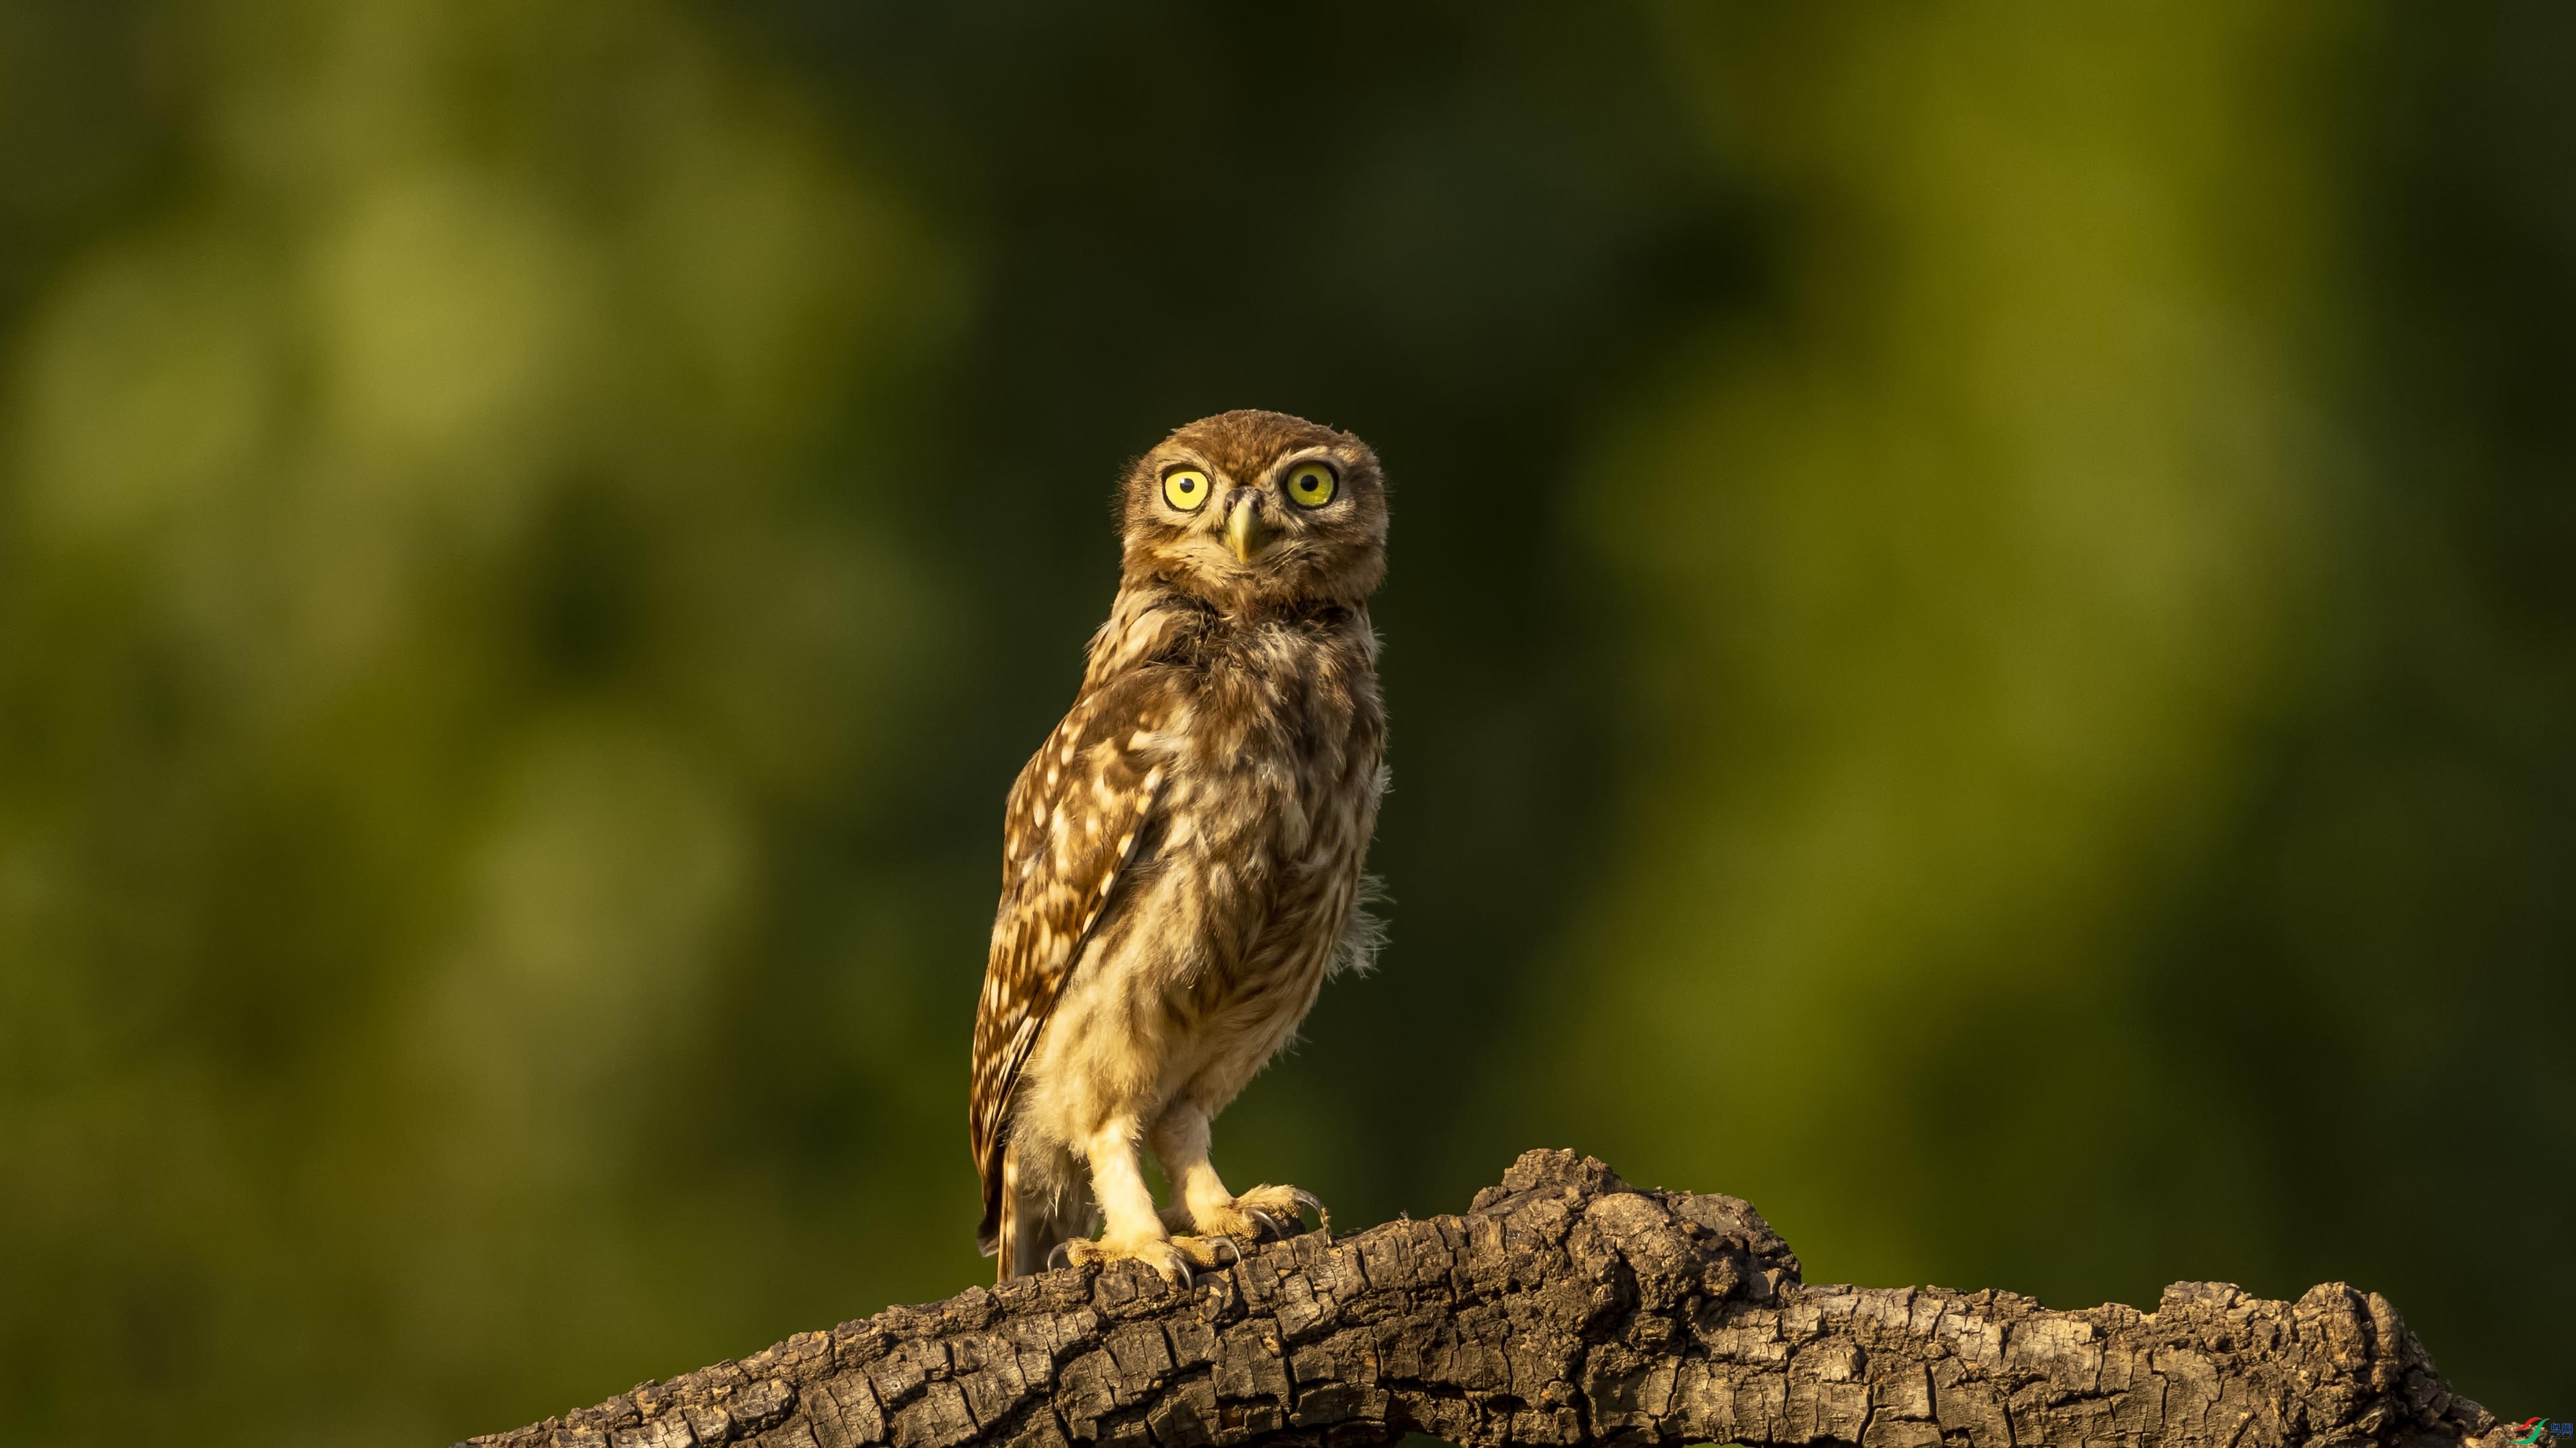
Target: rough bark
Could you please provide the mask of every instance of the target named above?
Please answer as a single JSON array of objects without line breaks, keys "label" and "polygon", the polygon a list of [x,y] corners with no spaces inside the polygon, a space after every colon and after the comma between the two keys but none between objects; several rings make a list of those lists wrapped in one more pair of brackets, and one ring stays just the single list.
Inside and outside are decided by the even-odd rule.
[{"label": "rough bark", "polygon": [[1797,1259],[1751,1205],[1728,1196],[1634,1190],[1594,1159],[1528,1152],[1462,1216],[1392,1222],[1338,1241],[1316,1232],[1255,1249],[1240,1263],[1179,1290],[1134,1265],[1057,1271],[815,1333],[528,1427],[471,1441],[489,1448],[672,1448],[733,1443],[792,1448],[1121,1445],[1378,1444],[1418,1431],[1462,1445],[1716,1443],[1982,1448],[2109,1443],[2235,1448],[2293,1444],[2502,1447],[2506,1437],[2485,1409],[2452,1393],[2386,1300],[2329,1283],[2290,1303],[2255,1299],[2227,1284],[2177,1284],[2150,1314],[2117,1304],[2065,1313],[2012,1293],[1803,1285]]}]

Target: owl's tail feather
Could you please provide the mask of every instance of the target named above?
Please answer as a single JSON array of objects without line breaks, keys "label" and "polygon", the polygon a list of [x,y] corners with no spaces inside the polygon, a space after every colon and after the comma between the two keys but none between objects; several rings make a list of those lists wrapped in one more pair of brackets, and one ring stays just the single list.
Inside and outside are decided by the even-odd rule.
[{"label": "owl's tail feather", "polygon": [[[985,1173],[985,1213],[977,1232],[977,1243],[980,1255],[989,1258],[999,1257],[1005,1263],[1009,1262],[1008,1213],[1005,1205],[1010,1197],[1009,1163],[1006,1150],[999,1153],[998,1172],[989,1168]],[[1002,1179],[997,1185],[992,1179],[997,1173]]]},{"label": "owl's tail feather", "polygon": [[997,1259],[997,1283],[1006,1282],[1014,1275],[1013,1268],[1018,1256],[1016,1239],[1020,1232],[1015,1209],[1019,1174],[1015,1154],[1006,1146],[1002,1154],[1000,1188],[993,1203],[988,1204],[987,1219],[995,1233],[984,1250]]},{"label": "owl's tail feather", "polygon": [[1060,1245],[1091,1235],[1095,1212],[1085,1173],[1071,1154],[1039,1148],[1046,1159],[1031,1162],[1026,1148],[1014,1141],[1003,1152],[995,1251],[998,1283],[1046,1270]]}]

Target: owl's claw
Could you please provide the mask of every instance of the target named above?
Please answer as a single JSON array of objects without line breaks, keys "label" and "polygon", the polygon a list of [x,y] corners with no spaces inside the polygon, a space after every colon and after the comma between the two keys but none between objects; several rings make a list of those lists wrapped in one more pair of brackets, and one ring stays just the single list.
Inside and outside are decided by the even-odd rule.
[{"label": "owl's claw", "polygon": [[1195,1271],[1217,1271],[1229,1265],[1225,1255],[1230,1254],[1233,1263],[1239,1263],[1243,1258],[1242,1248],[1233,1238],[1222,1236],[1176,1236],[1170,1239],[1172,1245],[1189,1263]]},{"label": "owl's claw", "polygon": [[1300,1208],[1310,1208],[1324,1223],[1324,1229],[1332,1229],[1332,1219],[1324,1215],[1324,1204],[1306,1189],[1261,1187],[1246,1192],[1220,1208],[1198,1216],[1198,1231],[1211,1237],[1235,1237],[1246,1242],[1268,1242],[1306,1232],[1306,1223]]},{"label": "owl's claw", "polygon": [[1076,1239],[1061,1244],[1074,1266],[1105,1266],[1116,1261],[1129,1260],[1141,1262],[1174,1286],[1186,1288],[1192,1284],[1194,1266],[1214,1266],[1214,1253],[1205,1247],[1202,1239],[1155,1237]]},{"label": "owl's claw", "polygon": [[1263,1185],[1242,1193],[1234,1199],[1233,1208],[1272,1237],[1284,1238],[1297,1235],[1305,1230],[1302,1211],[1314,1210],[1325,1231],[1329,1232],[1329,1216],[1319,1199],[1309,1192],[1290,1186]]},{"label": "owl's claw", "polygon": [[1313,1209],[1329,1232],[1329,1218],[1317,1197],[1293,1187],[1261,1186],[1231,1199],[1227,1204],[1199,1211],[1178,1203],[1160,1213],[1162,1224],[1178,1239],[1182,1234],[1232,1241],[1240,1249],[1259,1242],[1294,1237],[1305,1230],[1301,1209]]}]

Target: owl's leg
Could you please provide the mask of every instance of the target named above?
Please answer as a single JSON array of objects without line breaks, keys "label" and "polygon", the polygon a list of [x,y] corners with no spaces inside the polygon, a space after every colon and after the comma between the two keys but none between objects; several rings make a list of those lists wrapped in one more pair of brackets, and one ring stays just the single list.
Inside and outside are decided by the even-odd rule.
[{"label": "owl's leg", "polygon": [[1221,1237],[1243,1242],[1257,1241],[1265,1234],[1287,1236],[1302,1230],[1301,1207],[1312,1207],[1328,1229],[1330,1221],[1318,1199],[1294,1187],[1262,1185],[1240,1195],[1229,1192],[1210,1160],[1211,1128],[1209,1113],[1197,1103],[1184,1100],[1173,1104],[1155,1124],[1154,1149],[1179,1200],[1161,1215],[1165,1226],[1175,1229],[1186,1227],[1206,1237]]},{"label": "owl's leg", "polygon": [[1215,1254],[1196,1241],[1174,1242],[1159,1218],[1141,1168],[1138,1125],[1132,1116],[1113,1121],[1084,1144],[1091,1175],[1092,1191],[1106,1217],[1106,1231],[1097,1241],[1076,1240],[1067,1245],[1073,1261],[1078,1265],[1127,1259],[1139,1260],[1176,1285],[1188,1286],[1193,1266],[1216,1266]]}]

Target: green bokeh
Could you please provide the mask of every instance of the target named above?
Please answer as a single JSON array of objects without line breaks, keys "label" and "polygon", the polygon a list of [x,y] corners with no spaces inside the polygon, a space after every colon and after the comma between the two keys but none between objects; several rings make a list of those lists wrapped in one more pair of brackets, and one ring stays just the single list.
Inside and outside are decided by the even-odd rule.
[{"label": "green bokeh", "polygon": [[1638,1178],[1754,1197],[1824,1279],[2014,1287],[2072,1306],[2218,1277],[2278,1296],[2333,1278],[2391,1294],[2462,1389],[2517,1419],[2576,1397],[2576,455],[2564,380],[2576,316],[2576,25],[2562,6],[1638,6],[500,2],[55,4],[0,8],[0,1376],[0,1442],[446,1442],[978,1279],[963,1070],[1008,779],[1066,702],[1113,579],[1109,479],[1168,426],[1223,406],[1279,406],[1361,431],[1396,482],[1395,569],[1381,609],[1397,775],[1378,850],[1395,942],[1219,1126],[1230,1171],[1319,1189],[1345,1221],[1453,1209],[1526,1145],[1577,1145]]}]

